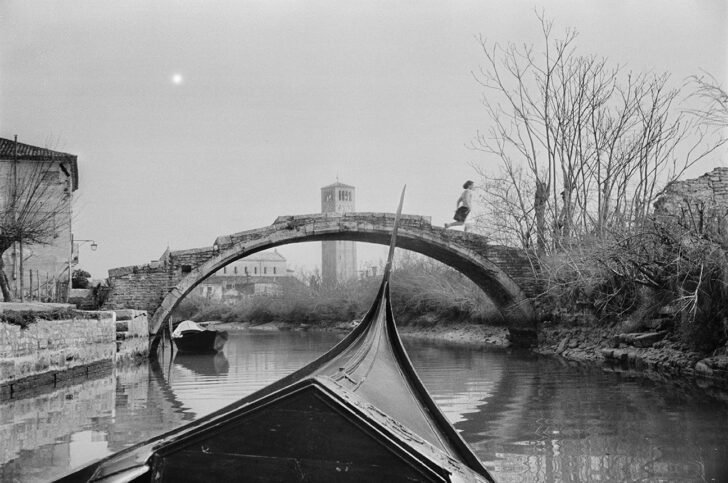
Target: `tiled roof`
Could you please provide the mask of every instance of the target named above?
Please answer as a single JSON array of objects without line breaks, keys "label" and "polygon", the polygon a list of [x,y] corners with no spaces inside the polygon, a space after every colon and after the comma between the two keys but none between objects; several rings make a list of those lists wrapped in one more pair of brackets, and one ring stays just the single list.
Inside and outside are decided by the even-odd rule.
[{"label": "tiled roof", "polygon": [[73,190],[75,191],[78,187],[78,179],[77,156],[72,154],[55,151],[14,141],[6,138],[0,138],[0,159],[11,160],[15,158],[17,148],[17,159],[31,161],[48,161],[52,160],[70,162],[73,181]]},{"label": "tiled roof", "polygon": [[[77,156],[70,154],[17,142],[17,153],[19,159],[42,160],[64,158],[73,159],[77,158]],[[0,138],[0,158],[5,159],[10,159],[14,157],[16,144],[14,140]]]}]

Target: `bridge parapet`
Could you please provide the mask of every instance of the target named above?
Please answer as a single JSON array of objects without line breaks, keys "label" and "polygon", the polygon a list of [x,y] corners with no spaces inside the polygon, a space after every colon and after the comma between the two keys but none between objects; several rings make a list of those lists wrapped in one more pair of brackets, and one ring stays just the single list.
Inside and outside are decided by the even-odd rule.
[{"label": "bridge parapet", "polygon": [[[278,216],[270,226],[259,229],[248,230],[232,234],[217,237],[213,245],[215,249],[221,251],[229,248],[234,245],[257,240],[283,230],[289,230],[304,231],[312,236],[317,234],[331,231],[331,225],[338,226],[338,231],[368,231],[376,228],[381,229],[392,228],[394,224],[395,214],[391,213],[368,212],[332,213],[322,213],[299,215]],[[400,227],[408,227],[416,229],[432,229],[431,218],[427,216],[402,214],[400,220]]]}]

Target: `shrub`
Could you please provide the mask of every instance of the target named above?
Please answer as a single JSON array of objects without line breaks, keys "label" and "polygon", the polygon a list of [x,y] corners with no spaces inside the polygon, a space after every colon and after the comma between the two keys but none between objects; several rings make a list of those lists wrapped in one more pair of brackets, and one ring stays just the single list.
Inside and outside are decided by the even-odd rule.
[{"label": "shrub", "polygon": [[92,312],[78,311],[74,309],[63,308],[45,311],[32,311],[28,310],[14,311],[5,311],[0,314],[0,321],[19,326],[24,329],[28,328],[32,324],[39,320],[57,320],[80,319],[95,319],[99,316]]},{"label": "shrub", "polygon": [[72,288],[79,289],[85,289],[89,288],[89,280],[91,277],[90,273],[80,269],[75,269],[72,274]]},{"label": "shrub", "polygon": [[[201,297],[187,297],[177,308],[174,313],[175,318],[198,320],[245,321],[258,324],[274,321],[315,324],[353,321],[362,318],[371,305],[381,282],[381,277],[372,277],[339,284],[333,288],[317,285],[312,288],[301,284],[282,284],[282,294],[277,296],[263,295],[250,297],[235,306],[222,305]],[[405,323],[414,318],[431,315],[443,321],[471,319],[481,322],[498,323],[501,315],[490,300],[473,282],[449,267],[427,258],[406,254],[398,259],[397,267],[392,274],[392,292],[395,315],[399,321]]]}]

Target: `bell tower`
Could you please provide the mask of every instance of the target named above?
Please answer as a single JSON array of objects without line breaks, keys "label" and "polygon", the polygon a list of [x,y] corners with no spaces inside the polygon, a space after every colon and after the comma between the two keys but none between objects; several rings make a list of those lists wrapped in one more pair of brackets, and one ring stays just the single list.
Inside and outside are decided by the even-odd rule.
[{"label": "bell tower", "polygon": [[[330,286],[356,277],[357,273],[356,250],[355,242],[349,241],[336,240],[322,242],[322,283]],[[322,213],[343,213],[355,211],[355,187],[341,183],[337,179],[336,183],[321,188],[321,205]]]}]

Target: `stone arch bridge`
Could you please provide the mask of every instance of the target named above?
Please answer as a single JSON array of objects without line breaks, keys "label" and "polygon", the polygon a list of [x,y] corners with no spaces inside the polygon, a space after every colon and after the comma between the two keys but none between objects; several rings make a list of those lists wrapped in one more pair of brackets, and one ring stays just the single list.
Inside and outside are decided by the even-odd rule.
[{"label": "stone arch bridge", "polygon": [[[150,335],[157,335],[181,300],[206,278],[229,263],[260,251],[287,244],[315,241],[345,240],[389,245],[395,215],[390,213],[329,213],[278,217],[272,225],[216,238],[211,247],[167,252],[157,261],[146,265],[109,269],[110,292],[103,307],[109,309],[131,308],[145,310],[152,315],[150,322]],[[510,247],[491,245],[480,235],[431,226],[430,217],[402,215],[398,232],[397,247],[417,252],[437,260],[461,272],[475,282],[491,299],[511,331],[535,334],[536,313],[532,301],[539,291],[528,257],[523,251]]]}]

